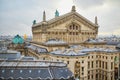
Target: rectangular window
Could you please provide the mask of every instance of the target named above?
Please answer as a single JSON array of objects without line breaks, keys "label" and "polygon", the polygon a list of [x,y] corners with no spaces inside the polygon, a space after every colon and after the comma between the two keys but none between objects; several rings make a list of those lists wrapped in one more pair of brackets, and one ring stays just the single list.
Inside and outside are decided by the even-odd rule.
[{"label": "rectangular window", "polygon": [[88,71],[88,74],[90,74],[90,71]]},{"label": "rectangular window", "polygon": [[83,59],[82,62],[83,63],[84,63]]},{"label": "rectangular window", "polygon": [[107,60],[107,55],[106,58]]},{"label": "rectangular window", "polygon": [[92,66],[91,66],[93,69],[93,60],[92,62]]},{"label": "rectangular window", "polygon": [[107,68],[107,61],[106,63],[106,70]]},{"label": "rectangular window", "polygon": [[102,67],[104,70],[104,62],[102,62]]},{"label": "rectangular window", "polygon": [[99,66],[101,69],[101,61],[99,61]]},{"label": "rectangular window", "polygon": [[93,75],[91,75],[92,80],[93,79]]},{"label": "rectangular window", "polygon": [[67,64],[69,64],[69,61],[67,61]]},{"label": "rectangular window", "polygon": [[96,74],[96,79],[98,79],[98,74]]},{"label": "rectangular window", "polygon": [[113,62],[111,62],[111,69],[113,69]]},{"label": "rectangular window", "polygon": [[96,61],[96,67],[98,67],[98,61]]},{"label": "rectangular window", "polygon": [[90,79],[90,75],[88,75],[88,79]]},{"label": "rectangular window", "polygon": [[90,62],[88,62],[88,70],[90,67]]},{"label": "rectangular window", "polygon": [[93,59],[93,56],[92,57]]},{"label": "rectangular window", "polygon": [[84,71],[84,67],[82,67],[82,71]]}]

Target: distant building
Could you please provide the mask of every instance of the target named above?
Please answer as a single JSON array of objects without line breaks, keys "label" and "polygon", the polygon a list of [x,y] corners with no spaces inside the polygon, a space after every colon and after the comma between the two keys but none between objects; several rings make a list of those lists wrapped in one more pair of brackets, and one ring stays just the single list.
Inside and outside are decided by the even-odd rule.
[{"label": "distant building", "polygon": [[7,59],[5,60],[14,59],[19,59],[21,56],[20,52],[12,50],[0,50],[0,59]]},{"label": "distant building", "polygon": [[23,44],[24,42],[24,40],[21,36],[17,35],[12,39],[12,43],[15,44]]},{"label": "distant building", "polygon": [[10,42],[8,49],[16,50],[20,52],[21,54],[25,55],[26,51],[25,44],[26,46],[25,41],[21,36],[17,35],[15,37],[14,35],[14,39],[13,37],[11,44]]}]

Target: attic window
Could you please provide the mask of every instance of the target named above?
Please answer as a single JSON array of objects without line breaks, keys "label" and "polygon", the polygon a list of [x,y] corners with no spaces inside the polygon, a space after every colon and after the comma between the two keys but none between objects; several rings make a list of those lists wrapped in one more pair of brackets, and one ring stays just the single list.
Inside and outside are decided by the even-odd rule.
[{"label": "attic window", "polygon": [[38,70],[38,74],[39,73],[42,71]]},{"label": "attic window", "polygon": [[22,73],[22,70],[20,70],[20,73]]},{"label": "attic window", "polygon": [[31,70],[29,70],[29,73],[31,73]]},{"label": "attic window", "polygon": [[14,70],[11,70],[11,72],[12,74]]},{"label": "attic window", "polygon": [[6,72],[4,71],[6,70],[2,70],[2,73]]}]

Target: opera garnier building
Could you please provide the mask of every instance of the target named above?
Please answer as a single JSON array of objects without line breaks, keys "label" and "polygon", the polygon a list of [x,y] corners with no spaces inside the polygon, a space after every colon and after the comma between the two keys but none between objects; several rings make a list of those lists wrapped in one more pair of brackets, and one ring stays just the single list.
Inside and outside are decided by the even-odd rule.
[{"label": "opera garnier building", "polygon": [[[76,79],[85,80],[115,80],[118,78],[119,60],[119,56],[120,52],[117,50],[116,50],[115,46],[111,45],[107,45],[105,41],[98,39],[96,39],[96,38],[98,34],[98,30],[99,26],[97,21],[97,17],[95,17],[95,21],[94,23],[90,21],[78,13],[77,12],[75,6],[72,6],[72,8],[70,12],[60,16],[58,11],[56,10],[54,18],[50,20],[46,20],[46,15],[44,10],[43,15],[43,21],[36,23],[36,21],[35,19],[32,26],[32,30],[33,38],[31,44],[31,46],[28,46],[28,55],[30,55],[36,57],[37,59],[44,60],[57,61],[61,61],[67,64],[67,67],[73,72],[74,76]],[[33,49],[34,51],[34,52],[32,51]]]}]

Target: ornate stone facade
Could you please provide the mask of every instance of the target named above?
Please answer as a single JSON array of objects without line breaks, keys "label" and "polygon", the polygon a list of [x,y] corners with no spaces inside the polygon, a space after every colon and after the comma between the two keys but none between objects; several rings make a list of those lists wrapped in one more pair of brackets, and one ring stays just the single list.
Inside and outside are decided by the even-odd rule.
[{"label": "ornate stone facade", "polygon": [[96,38],[96,37],[98,33],[98,27],[99,27],[97,23],[97,16],[95,19],[95,23],[93,23],[85,18],[86,17],[81,16],[80,14],[76,12],[75,7],[76,6],[73,6],[71,12],[68,13],[61,16],[58,16],[48,21],[46,21],[46,16],[44,11],[43,16],[43,21],[39,23],[33,24],[32,28],[33,38],[33,42],[36,42],[43,43],[51,39],[58,39],[66,42],[70,44],[75,44],[80,43],[90,38]]}]

